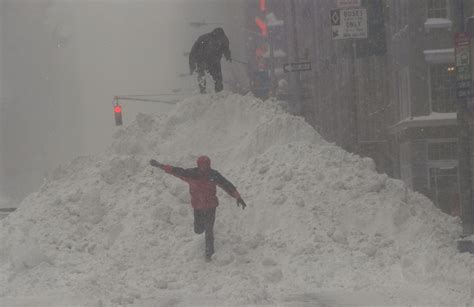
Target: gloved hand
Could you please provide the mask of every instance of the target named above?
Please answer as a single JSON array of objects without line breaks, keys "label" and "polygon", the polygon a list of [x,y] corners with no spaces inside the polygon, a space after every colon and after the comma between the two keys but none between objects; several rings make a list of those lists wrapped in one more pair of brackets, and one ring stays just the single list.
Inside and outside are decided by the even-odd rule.
[{"label": "gloved hand", "polygon": [[243,211],[245,209],[247,205],[246,204],[243,200],[242,198],[238,198],[237,201],[237,206],[242,206]]},{"label": "gloved hand", "polygon": [[162,168],[163,166],[163,164],[162,164],[157,161],[153,159],[150,160],[150,165],[156,167]]}]

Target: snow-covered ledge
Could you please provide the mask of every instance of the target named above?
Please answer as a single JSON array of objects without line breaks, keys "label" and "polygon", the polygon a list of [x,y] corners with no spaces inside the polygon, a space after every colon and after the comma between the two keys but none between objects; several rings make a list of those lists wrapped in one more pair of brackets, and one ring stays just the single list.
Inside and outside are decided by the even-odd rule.
[{"label": "snow-covered ledge", "polygon": [[450,48],[448,49],[439,49],[427,50],[423,51],[425,57],[425,61],[429,63],[437,64],[446,63],[453,63],[455,60],[454,52],[454,48]]},{"label": "snow-covered ledge", "polygon": [[444,18],[429,18],[425,21],[424,25],[426,30],[428,31],[431,29],[447,28],[451,29],[452,27],[452,21],[448,19]]},{"label": "snow-covered ledge", "polygon": [[429,115],[414,117],[407,118],[390,127],[389,130],[393,133],[400,131],[407,128],[414,128],[446,126],[457,125],[457,113],[454,112],[444,113],[431,112]]}]

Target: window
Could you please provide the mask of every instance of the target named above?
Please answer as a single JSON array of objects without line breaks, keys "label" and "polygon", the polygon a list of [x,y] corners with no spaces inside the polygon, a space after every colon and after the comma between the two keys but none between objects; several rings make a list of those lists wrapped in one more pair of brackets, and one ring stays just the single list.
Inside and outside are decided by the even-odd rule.
[{"label": "window", "polygon": [[430,18],[448,18],[447,0],[427,0],[427,17]]},{"label": "window", "polygon": [[428,142],[428,159],[432,161],[449,160],[457,160],[458,156],[457,149],[457,141],[447,141],[445,142]]},{"label": "window", "polygon": [[427,141],[428,171],[428,185],[432,201],[445,213],[452,214],[459,207],[458,167],[458,152],[458,144],[456,139],[433,139]]},{"label": "window", "polygon": [[458,169],[456,165],[451,167],[429,167],[429,185],[431,194],[431,198],[434,203],[439,208],[445,213],[449,214],[453,214],[459,205],[458,178]]},{"label": "window", "polygon": [[410,74],[409,67],[405,67],[398,72],[398,89],[399,93],[398,95],[399,101],[400,119],[404,119],[411,116],[411,97],[410,78]]},{"label": "window", "polygon": [[399,148],[400,152],[400,176],[401,178],[405,183],[408,187],[413,188],[412,173],[411,167],[411,163],[410,144],[406,142],[407,143],[401,143]]},{"label": "window", "polygon": [[434,112],[446,113],[449,112],[455,112],[456,108],[455,104],[456,94],[456,83],[455,72],[452,68],[454,64],[434,64],[430,66],[430,78],[431,110]]},{"label": "window", "polygon": [[402,27],[406,27],[404,26],[408,25],[409,7],[409,5],[408,0],[402,0],[401,5],[401,23]]},{"label": "window", "polygon": [[401,2],[398,0],[394,2],[394,11],[395,19],[394,17],[395,22],[395,26],[396,32],[400,31],[400,30],[402,27],[402,19],[401,6]]}]

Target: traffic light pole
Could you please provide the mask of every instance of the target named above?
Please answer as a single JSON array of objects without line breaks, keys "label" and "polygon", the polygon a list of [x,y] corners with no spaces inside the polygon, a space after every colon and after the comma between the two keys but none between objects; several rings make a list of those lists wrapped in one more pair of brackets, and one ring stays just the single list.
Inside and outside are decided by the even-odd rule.
[{"label": "traffic light pole", "polygon": [[359,102],[358,87],[357,80],[360,78],[357,78],[357,70],[356,72],[357,64],[357,47],[356,40],[352,39],[351,43],[352,59],[351,69],[352,75],[351,77],[353,85],[352,92],[353,100],[351,105],[352,109],[352,122],[353,120],[352,129],[352,152],[358,154],[359,152],[359,128],[358,117]]},{"label": "traffic light pole", "polygon": [[[176,99],[172,100],[167,100],[147,98],[142,98],[145,97],[153,97],[160,96],[163,94],[157,94],[153,95],[146,95],[126,96],[114,96],[113,102],[113,106],[115,121],[115,125],[118,126],[123,126],[122,107],[119,101],[127,101],[148,102],[160,103],[171,104],[176,104],[179,100]],[[168,95],[170,94],[166,94],[164,95]]]},{"label": "traffic light pole", "polygon": [[[299,62],[299,58],[298,37],[297,24],[296,19],[297,19],[296,15],[295,0],[291,0],[290,4],[291,8],[292,23],[293,47],[293,59],[295,62]],[[303,110],[302,105],[302,91],[300,73],[295,71],[295,75],[293,87],[295,93],[292,95],[296,105],[295,112],[298,115],[302,115]]]},{"label": "traffic light pole", "polygon": [[121,96],[116,96],[115,98],[118,102],[118,100],[127,101],[131,101],[148,102],[152,102],[170,104],[175,104],[180,100],[161,100],[155,99],[137,98]]},{"label": "traffic light pole", "polygon": [[[472,163],[471,140],[470,122],[474,122],[474,118],[471,114],[467,97],[458,98],[457,120],[458,124],[458,137],[459,143],[458,148],[459,192],[460,195],[459,200],[461,208],[461,215],[463,230],[463,235],[467,236],[474,233],[474,223],[472,203],[473,199],[472,190]],[[460,32],[464,33],[465,29],[464,2],[460,0],[459,15]],[[458,43],[455,38],[455,49],[457,52]],[[457,73],[457,79],[459,79],[459,69],[456,69]],[[468,44],[471,45],[472,41],[471,39]]]},{"label": "traffic light pole", "polygon": [[272,28],[270,28],[267,39],[268,47],[269,45],[270,65],[270,77],[271,91],[271,95],[275,97],[276,95],[276,83],[275,66],[274,47],[272,35],[273,37]]}]

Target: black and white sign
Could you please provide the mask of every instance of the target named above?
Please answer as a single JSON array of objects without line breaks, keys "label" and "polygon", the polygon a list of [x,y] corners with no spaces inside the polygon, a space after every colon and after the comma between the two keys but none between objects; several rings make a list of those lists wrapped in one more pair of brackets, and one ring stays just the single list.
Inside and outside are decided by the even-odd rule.
[{"label": "black and white sign", "polygon": [[311,62],[300,62],[296,63],[287,63],[283,65],[283,68],[284,72],[290,72],[303,71],[307,71],[311,70]]},{"label": "black and white sign", "polygon": [[359,39],[368,37],[367,13],[365,8],[353,8],[351,9],[341,9],[331,10],[331,18],[333,39]]}]

